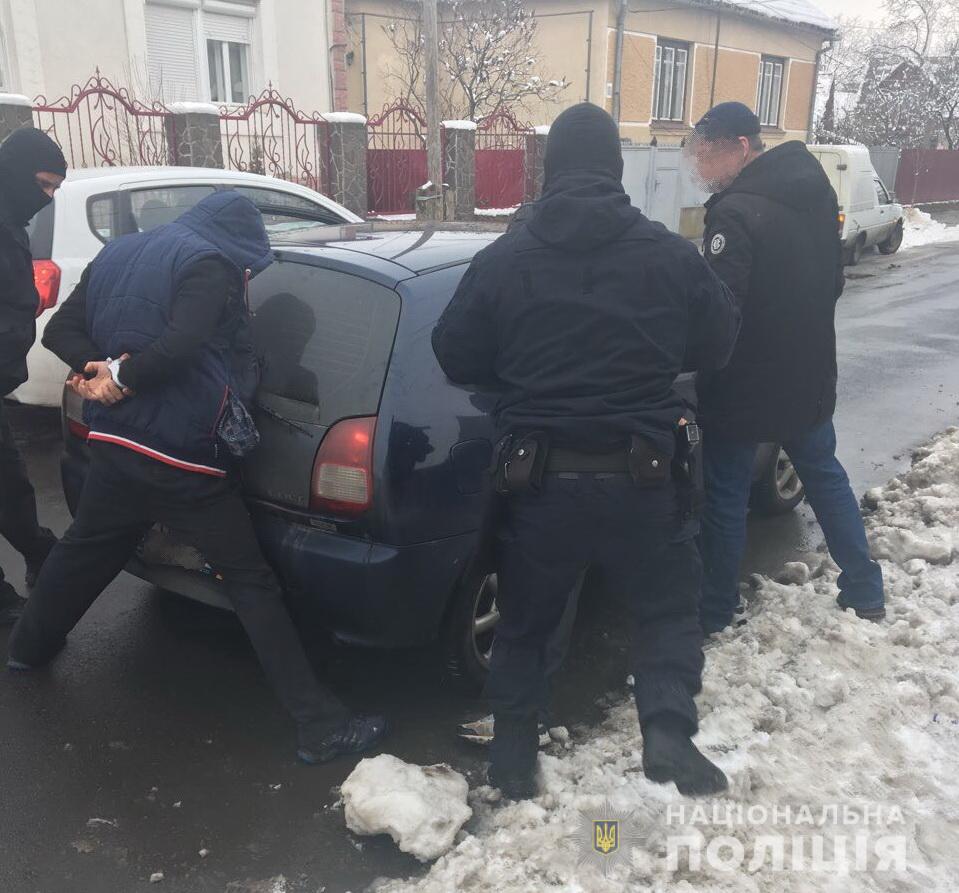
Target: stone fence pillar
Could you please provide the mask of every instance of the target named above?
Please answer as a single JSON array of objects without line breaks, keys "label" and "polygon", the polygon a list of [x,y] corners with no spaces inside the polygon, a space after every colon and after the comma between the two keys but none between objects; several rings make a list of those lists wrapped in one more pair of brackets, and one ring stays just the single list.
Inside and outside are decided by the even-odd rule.
[{"label": "stone fence pillar", "polygon": [[334,112],[323,115],[327,123],[329,146],[329,196],[364,219],[369,214],[367,168],[367,153],[368,141],[366,119],[363,115],[346,112]]},{"label": "stone fence pillar", "polygon": [[526,153],[525,164],[526,178],[524,194],[524,201],[528,202],[537,200],[542,192],[544,180],[544,163],[546,143],[550,129],[549,125],[536,126],[526,139]]},{"label": "stone fence pillar", "polygon": [[212,103],[189,102],[172,103],[170,107],[172,114],[167,120],[167,139],[172,163],[178,166],[224,168],[220,115],[218,107]]},{"label": "stone fence pillar", "polygon": [[6,139],[13,131],[33,124],[32,105],[28,97],[20,94],[0,93],[0,141]]},{"label": "stone fence pillar", "polygon": [[446,212],[445,216],[447,220],[462,221],[473,221],[475,212],[475,191],[476,183],[475,154],[476,122],[457,120],[443,122],[445,139],[444,160],[444,182],[447,187],[445,195]]}]

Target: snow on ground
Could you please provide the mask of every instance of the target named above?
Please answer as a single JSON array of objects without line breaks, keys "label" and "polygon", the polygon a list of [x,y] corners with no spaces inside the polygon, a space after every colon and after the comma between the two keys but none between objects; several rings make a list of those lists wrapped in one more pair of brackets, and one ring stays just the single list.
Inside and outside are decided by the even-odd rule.
[{"label": "snow on ground", "polygon": [[933,219],[931,215],[914,207],[907,207],[904,212],[905,224],[902,248],[910,248],[933,243],[942,242],[959,241],[959,226],[950,226]]},{"label": "snow on ground", "polygon": [[[917,454],[910,471],[866,496],[868,530],[886,577],[889,616],[882,625],[861,621],[835,607],[837,568],[826,558],[807,575],[792,566],[783,583],[756,577],[746,626],[726,632],[708,647],[698,744],[727,772],[732,786],[723,800],[689,800],[673,787],[647,783],[641,769],[641,741],[633,706],[625,699],[563,756],[540,755],[542,795],[532,802],[496,805],[488,788],[473,791],[474,820],[424,878],[378,884],[378,893],[501,893],[651,891],[690,893],[952,893],[959,887],[959,589],[956,560],[959,537],[959,429],[950,429]],[[583,822],[603,816],[623,816],[617,862],[591,851],[594,830]]]},{"label": "snow on ground", "polygon": [[402,851],[410,853],[422,861],[434,860],[449,850],[457,833],[473,813],[467,803],[468,783],[464,777],[445,764],[422,767],[407,763],[389,754],[382,754],[374,758],[362,760],[341,787],[347,826],[355,833],[363,835],[389,834]]}]

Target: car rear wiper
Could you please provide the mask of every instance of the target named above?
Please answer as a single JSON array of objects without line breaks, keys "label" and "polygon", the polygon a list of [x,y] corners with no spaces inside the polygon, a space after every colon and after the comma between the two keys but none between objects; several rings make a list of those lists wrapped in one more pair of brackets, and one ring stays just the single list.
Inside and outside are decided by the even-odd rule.
[{"label": "car rear wiper", "polygon": [[274,409],[261,403],[257,402],[256,407],[275,420],[308,436],[311,436],[311,431],[305,427],[290,419],[280,413]]}]

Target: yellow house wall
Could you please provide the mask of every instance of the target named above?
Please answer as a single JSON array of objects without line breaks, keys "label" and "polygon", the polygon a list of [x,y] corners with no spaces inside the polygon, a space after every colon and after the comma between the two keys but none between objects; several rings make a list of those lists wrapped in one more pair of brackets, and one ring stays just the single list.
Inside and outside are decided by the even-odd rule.
[{"label": "yellow house wall", "polygon": [[[758,103],[759,62],[762,54],[786,58],[779,128],[764,128],[763,138],[770,146],[787,139],[805,139],[809,113],[816,55],[822,44],[822,35],[814,30],[741,16],[727,9],[720,11],[719,50],[713,85],[717,11],[671,4],[668,0],[631,0],[623,52],[621,134],[638,143],[647,143],[655,136],[661,145],[678,143],[714,101],[739,100],[755,110]],[[545,78],[565,76],[570,85],[553,103],[532,102],[517,116],[533,124],[547,123],[566,107],[584,99],[610,108],[615,50],[616,1],[579,3],[574,0],[552,0],[534,5],[538,23],[536,48],[540,61],[537,69]],[[350,110],[371,115],[382,109],[394,94],[387,73],[398,60],[383,27],[394,16],[414,16],[415,6],[392,0],[349,0],[347,10],[353,62],[347,70]],[[654,56],[657,37],[691,44],[685,109],[682,122],[651,122]],[[361,25],[365,14],[366,97],[364,102]]]}]

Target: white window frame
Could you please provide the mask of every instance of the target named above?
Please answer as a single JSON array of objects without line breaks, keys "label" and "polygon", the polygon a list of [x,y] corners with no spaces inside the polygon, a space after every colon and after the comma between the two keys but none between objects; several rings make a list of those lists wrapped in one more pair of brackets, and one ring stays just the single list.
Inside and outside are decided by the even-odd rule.
[{"label": "white window frame", "polygon": [[[145,0],[151,5],[185,8],[193,11],[193,29],[195,41],[198,100],[234,107],[244,105],[249,97],[244,97],[242,102],[221,102],[213,100],[209,74],[209,65],[207,43],[208,39],[204,22],[204,13],[242,17],[250,20],[250,39],[247,45],[248,93],[256,95],[265,83],[264,72],[261,22],[261,0]],[[229,62],[227,58],[224,69],[229,75]]]},{"label": "white window frame", "polygon": [[[653,96],[651,115],[652,121],[674,121],[681,124],[684,120],[688,94],[691,47],[689,43],[662,38],[657,38],[654,61]],[[677,77],[678,70],[682,71],[680,106],[675,108]],[[663,89],[663,96],[660,95],[661,79],[664,66],[668,66],[669,80]],[[669,62],[665,61],[668,53],[670,57]]]},{"label": "white window frame", "polygon": [[780,127],[782,111],[787,63],[785,58],[762,55],[760,60],[759,67],[759,78],[757,98],[757,115],[762,126],[773,127]]},{"label": "white window frame", "polygon": [[[205,36],[204,38],[207,55],[207,71],[208,85],[207,96],[210,102],[227,105],[242,104],[247,102],[249,95],[252,91],[252,80],[251,76],[252,64],[252,43],[246,43],[222,40]],[[221,70],[224,76],[224,91],[232,93],[233,75],[230,58],[230,45],[237,45],[243,47],[246,54],[246,81],[244,95],[239,99],[232,98],[217,99],[213,98],[213,85],[209,80],[209,52],[211,43],[218,45],[220,58],[219,63],[223,65]]]}]

